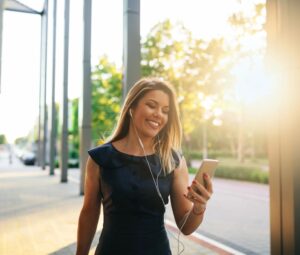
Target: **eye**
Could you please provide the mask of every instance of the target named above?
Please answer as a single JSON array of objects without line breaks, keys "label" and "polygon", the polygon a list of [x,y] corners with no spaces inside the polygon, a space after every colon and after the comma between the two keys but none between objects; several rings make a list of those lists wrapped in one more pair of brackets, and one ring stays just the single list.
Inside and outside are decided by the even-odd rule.
[{"label": "eye", "polygon": [[148,106],[152,109],[154,109],[156,107],[154,103],[147,103],[147,107]]},{"label": "eye", "polygon": [[169,113],[169,108],[164,109],[162,110],[163,114],[164,114],[168,115]]}]

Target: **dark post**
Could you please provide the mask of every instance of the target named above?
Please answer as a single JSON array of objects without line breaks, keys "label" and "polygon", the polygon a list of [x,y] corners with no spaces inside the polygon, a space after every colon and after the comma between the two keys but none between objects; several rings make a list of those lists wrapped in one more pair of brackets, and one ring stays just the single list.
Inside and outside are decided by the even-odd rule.
[{"label": "dark post", "polygon": [[140,0],[124,0],[124,5],[123,10],[124,8],[123,29],[123,64],[124,68],[123,75],[123,99],[124,99],[131,86],[139,79],[141,75],[140,60],[141,59],[140,52]]},{"label": "dark post", "polygon": [[79,110],[80,140],[80,168],[81,172],[80,183],[80,193],[82,196],[84,192],[85,172],[85,166],[88,158],[87,151],[91,145],[91,20],[92,0],[84,0],[84,32],[83,55],[83,83],[82,94],[80,100]]}]

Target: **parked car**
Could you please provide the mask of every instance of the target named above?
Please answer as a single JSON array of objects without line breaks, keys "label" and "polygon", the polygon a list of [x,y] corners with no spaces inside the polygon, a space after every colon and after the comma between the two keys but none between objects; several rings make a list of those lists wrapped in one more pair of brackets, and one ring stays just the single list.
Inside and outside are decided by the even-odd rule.
[{"label": "parked car", "polygon": [[24,164],[25,165],[34,165],[36,160],[36,155],[32,152],[28,151],[24,151],[22,155],[21,156],[21,160]]}]

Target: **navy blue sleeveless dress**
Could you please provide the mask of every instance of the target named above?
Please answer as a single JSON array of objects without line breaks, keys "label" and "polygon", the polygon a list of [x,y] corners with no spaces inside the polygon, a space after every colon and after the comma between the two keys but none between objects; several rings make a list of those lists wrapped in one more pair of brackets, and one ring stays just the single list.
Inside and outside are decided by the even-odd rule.
[{"label": "navy blue sleeveless dress", "polygon": [[[170,255],[171,253],[168,239],[164,225],[164,216],[165,210],[161,200],[156,191],[145,157],[129,155],[118,151],[110,142],[88,151],[91,158],[100,166],[101,186],[101,192],[104,216],[103,228],[95,254],[98,255]],[[166,175],[162,171],[158,179],[159,188],[165,204],[167,204],[174,172]],[[161,168],[159,157],[155,154],[147,156],[153,174],[155,179]],[[179,160],[174,152],[174,157],[178,166]]]}]

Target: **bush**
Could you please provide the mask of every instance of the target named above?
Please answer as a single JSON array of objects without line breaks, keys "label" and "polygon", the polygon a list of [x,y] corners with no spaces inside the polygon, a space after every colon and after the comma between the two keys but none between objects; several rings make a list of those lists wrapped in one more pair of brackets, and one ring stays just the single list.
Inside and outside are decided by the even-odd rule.
[{"label": "bush", "polygon": [[[208,153],[208,158],[214,159],[221,158],[231,158],[235,156],[228,150],[209,150]],[[203,156],[203,154],[201,150],[190,150],[184,149],[183,152],[185,156],[190,158],[193,159],[197,159],[202,160]],[[268,156],[262,153],[256,153],[255,158],[258,159],[264,159]],[[248,154],[250,153],[245,153],[245,157],[247,158],[251,158],[252,160],[252,155]]]},{"label": "bush", "polygon": [[251,166],[227,166],[221,165],[216,171],[215,175],[216,177],[232,179],[249,181],[253,182],[264,183],[268,183],[268,172],[263,172],[260,168]]},{"label": "bush", "polygon": [[[215,173],[215,177],[223,178],[226,179],[230,179],[246,181],[261,183],[263,183],[267,184],[269,181],[269,173],[261,170],[260,168],[256,166],[238,165],[228,165],[220,164]],[[191,173],[196,173],[197,169],[193,168],[190,168],[189,171]]]},{"label": "bush", "polygon": [[[197,150],[193,150],[187,151],[189,150],[184,150],[183,152],[185,156],[191,159],[197,159],[202,160],[203,156],[203,155],[202,151]],[[228,151],[208,151],[208,157],[212,159],[223,157],[232,157],[232,154]]]},{"label": "bush", "polygon": [[[69,158],[68,163],[68,168],[78,168],[79,166],[79,161],[80,160],[76,159]],[[55,161],[55,168],[59,168],[59,161],[57,158]]]}]

